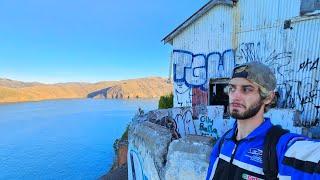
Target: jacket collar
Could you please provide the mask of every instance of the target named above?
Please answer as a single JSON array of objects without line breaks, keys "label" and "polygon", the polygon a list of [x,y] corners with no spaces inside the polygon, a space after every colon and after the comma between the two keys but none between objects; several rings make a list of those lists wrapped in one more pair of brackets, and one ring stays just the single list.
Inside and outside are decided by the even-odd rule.
[{"label": "jacket collar", "polygon": [[[269,118],[264,118],[264,122],[263,122],[255,129],[254,129],[247,137],[243,138],[248,140],[259,136],[265,136],[267,132],[273,125],[270,120]],[[237,130],[237,122],[236,120],[231,131],[226,134],[225,138],[228,139],[232,139],[235,134],[235,133]]]}]

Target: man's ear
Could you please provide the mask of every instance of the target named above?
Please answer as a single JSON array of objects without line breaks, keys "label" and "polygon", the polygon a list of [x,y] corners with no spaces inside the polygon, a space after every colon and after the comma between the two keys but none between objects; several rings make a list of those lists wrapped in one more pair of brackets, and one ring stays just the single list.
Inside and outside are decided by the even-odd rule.
[{"label": "man's ear", "polygon": [[275,93],[274,92],[270,92],[269,94],[263,101],[265,105],[271,104],[273,99],[275,98]]}]

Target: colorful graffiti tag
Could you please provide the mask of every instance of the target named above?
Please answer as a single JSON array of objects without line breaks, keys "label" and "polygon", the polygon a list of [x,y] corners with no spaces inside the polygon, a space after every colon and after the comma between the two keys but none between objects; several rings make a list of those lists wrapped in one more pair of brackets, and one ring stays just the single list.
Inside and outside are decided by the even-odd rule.
[{"label": "colorful graffiti tag", "polygon": [[[207,106],[208,112],[207,114],[200,114],[199,119],[199,135],[206,136],[210,136],[216,138],[214,139],[218,139],[225,131],[223,130],[227,129],[222,126],[224,126],[224,122],[223,117],[224,107],[222,106]],[[219,129],[219,133],[218,131],[217,129]]]}]

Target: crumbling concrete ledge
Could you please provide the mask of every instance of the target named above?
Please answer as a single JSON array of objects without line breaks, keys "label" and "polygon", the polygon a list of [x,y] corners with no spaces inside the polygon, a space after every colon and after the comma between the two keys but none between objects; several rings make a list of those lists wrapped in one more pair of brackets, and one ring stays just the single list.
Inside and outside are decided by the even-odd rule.
[{"label": "crumbling concrete ledge", "polygon": [[191,135],[172,141],[172,136],[170,130],[160,125],[145,121],[146,122],[132,123],[129,129],[129,139],[128,162],[128,179],[159,180],[184,179],[203,179],[205,178],[209,160],[210,153],[213,145],[213,138],[195,135]]},{"label": "crumbling concrete ledge", "polygon": [[147,121],[140,123],[132,124],[129,129],[129,139],[128,162],[128,179],[153,179],[157,180],[163,179],[164,175],[164,167],[166,163],[166,158],[169,145],[171,141],[172,135],[168,129],[159,125]]},{"label": "crumbling concrete ledge", "polygon": [[165,179],[175,180],[190,179],[205,179],[209,162],[209,159],[213,144],[213,138],[195,135],[188,135],[188,136],[174,141],[170,144],[168,153],[167,158],[167,162],[165,174]]}]

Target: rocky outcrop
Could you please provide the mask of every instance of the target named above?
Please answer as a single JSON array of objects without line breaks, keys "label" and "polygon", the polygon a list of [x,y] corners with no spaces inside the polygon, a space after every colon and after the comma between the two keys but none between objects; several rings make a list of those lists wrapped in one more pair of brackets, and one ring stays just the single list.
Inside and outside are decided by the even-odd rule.
[{"label": "rocky outcrop", "polygon": [[128,141],[126,140],[122,140],[124,141],[120,141],[118,144],[117,160],[116,163],[117,167],[120,167],[126,164],[127,164],[127,159],[128,145]]},{"label": "rocky outcrop", "polygon": [[[126,135],[126,137],[122,136],[123,137],[119,140],[117,139],[114,144],[114,147],[116,156],[115,158],[112,166],[108,173],[100,178],[100,179],[109,180],[127,180],[128,178],[127,156],[128,150],[128,140]],[[127,133],[126,131],[125,134]]]},{"label": "rocky outcrop", "polygon": [[111,171],[107,174],[101,177],[100,179],[105,180],[127,180],[128,178],[128,169],[127,164],[125,164]]}]

